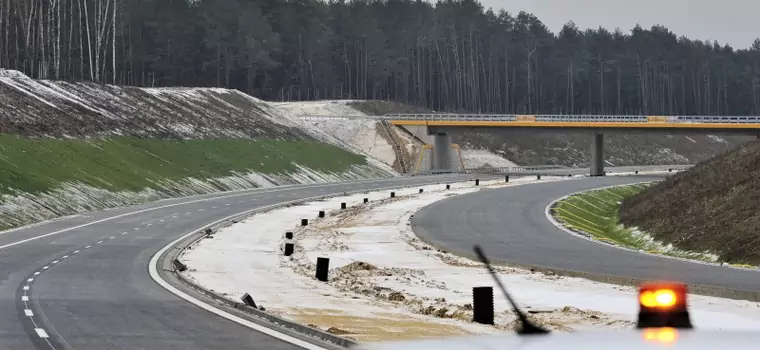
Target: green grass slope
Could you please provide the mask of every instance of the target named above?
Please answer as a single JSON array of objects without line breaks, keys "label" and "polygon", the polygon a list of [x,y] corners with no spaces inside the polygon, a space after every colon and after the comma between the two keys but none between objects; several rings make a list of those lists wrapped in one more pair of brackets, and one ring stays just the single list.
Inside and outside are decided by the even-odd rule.
[{"label": "green grass slope", "polygon": [[755,141],[743,145],[732,151],[698,164],[688,171],[675,175],[637,195],[626,199],[621,206],[620,215],[621,222],[628,226],[637,226],[646,231],[657,239],[683,249],[699,251],[709,250],[719,254],[720,260],[731,263],[760,265],[760,141]]},{"label": "green grass slope", "polygon": [[279,185],[393,176],[367,163],[366,158],[331,145],[309,140],[239,139],[211,139],[177,140],[143,139],[129,136],[89,140],[73,139],[29,138],[0,134],[0,230],[61,216],[179,196]]},{"label": "green grass slope", "polygon": [[707,253],[696,253],[673,248],[657,241],[645,233],[639,231],[633,227],[626,226],[621,224],[618,213],[622,202],[652,186],[652,183],[640,183],[642,184],[627,185],[589,191],[570,196],[558,202],[552,210],[553,217],[568,228],[591,238],[631,249],[640,250],[655,254],[660,254],[705,261],[714,261],[716,257]]}]

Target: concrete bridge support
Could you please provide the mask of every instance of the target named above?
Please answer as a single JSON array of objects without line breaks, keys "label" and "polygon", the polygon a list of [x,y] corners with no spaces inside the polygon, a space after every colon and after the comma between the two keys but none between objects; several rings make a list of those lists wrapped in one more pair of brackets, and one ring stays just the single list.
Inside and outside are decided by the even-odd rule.
[{"label": "concrete bridge support", "polygon": [[448,170],[452,168],[451,160],[452,156],[451,143],[451,138],[450,134],[439,132],[435,132],[433,135],[433,159],[432,170]]},{"label": "concrete bridge support", "polygon": [[591,146],[590,150],[591,154],[590,161],[590,176],[604,176],[604,163],[603,140],[603,134],[599,132],[593,132]]}]

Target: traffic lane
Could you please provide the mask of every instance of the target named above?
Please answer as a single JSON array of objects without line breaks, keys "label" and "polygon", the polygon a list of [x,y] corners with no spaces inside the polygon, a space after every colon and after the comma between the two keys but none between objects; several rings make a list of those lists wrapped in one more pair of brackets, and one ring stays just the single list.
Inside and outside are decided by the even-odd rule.
[{"label": "traffic lane", "polygon": [[553,201],[570,193],[599,187],[632,183],[657,179],[649,176],[615,177],[575,179],[564,181],[529,184],[467,194],[440,201],[422,209],[413,216],[412,224],[416,233],[445,247],[450,251],[470,255],[475,244],[483,246],[486,254],[493,260],[511,263],[569,270],[613,276],[655,280],[660,279],[679,280],[687,283],[754,291],[760,290],[760,274],[755,271],[734,269],[643,254],[596,243],[567,233],[554,226],[545,216],[545,208]]},{"label": "traffic lane", "polygon": [[[46,237],[38,242],[47,241],[51,244],[65,246],[63,252],[79,247],[78,255],[70,254],[64,262],[59,255],[57,264],[45,263],[49,268],[30,285],[34,303],[31,309],[56,345],[68,344],[74,348],[134,348],[134,343],[124,342],[126,338],[144,339],[137,342],[149,348],[166,348],[162,342],[177,342],[174,338],[192,333],[198,338],[191,341],[199,348],[207,348],[212,343],[234,348],[246,348],[250,330],[193,306],[165,291],[150,279],[145,266],[155,252],[178,236],[221,218],[256,207],[268,206],[290,200],[326,194],[336,189],[312,188],[272,193],[259,193],[243,197],[227,198],[144,212],[73,230],[70,234]],[[83,258],[100,250],[105,251],[114,244],[118,245],[118,250],[104,258],[93,261]],[[203,328],[209,318],[215,319],[213,326],[223,322],[225,331],[212,327]],[[169,323],[174,319],[186,320],[191,326]],[[277,345],[265,344],[267,348],[279,347],[290,348],[291,344]],[[224,332],[229,333],[223,336],[227,341],[223,345],[217,337]],[[267,336],[265,340],[256,340],[260,343],[268,341],[283,343]],[[387,184],[370,184],[367,189],[387,186]],[[35,336],[27,324],[27,333],[32,340]],[[194,348],[189,344],[182,343],[180,348]],[[415,179],[412,183],[425,183],[425,179]],[[175,302],[165,302],[166,298]],[[82,293],[89,290],[94,293]]]}]

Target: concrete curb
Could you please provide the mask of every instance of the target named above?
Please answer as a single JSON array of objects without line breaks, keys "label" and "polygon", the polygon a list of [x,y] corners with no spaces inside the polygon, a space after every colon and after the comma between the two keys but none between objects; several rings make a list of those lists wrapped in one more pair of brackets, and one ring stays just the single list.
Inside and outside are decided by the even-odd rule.
[{"label": "concrete curb", "polygon": [[[181,284],[178,288],[187,288],[200,293],[213,300],[227,306],[243,312],[249,317],[253,317],[270,323],[272,328],[276,327],[285,328],[311,337],[315,340],[342,347],[351,347],[357,345],[356,341],[342,337],[317,329],[278,317],[245,305],[241,302],[233,301],[219,294],[206,289],[194,283],[177,270],[171,262],[176,259],[189,247],[203,239],[206,235],[203,231],[207,228],[214,230],[231,225],[240,220],[254,215],[286,207],[303,204],[309,202],[344,196],[353,194],[402,189],[407,188],[440,184],[449,181],[438,181],[420,185],[401,187],[395,186],[364,190],[347,191],[342,193],[322,195],[284,202],[273,205],[246,211],[219,223],[207,225],[197,232],[172,246],[163,256],[158,259],[159,270],[170,272]],[[468,182],[468,180],[462,180],[457,182]]]},{"label": "concrete curb", "polygon": [[[549,273],[562,276],[582,278],[598,282],[627,286],[637,287],[641,284],[650,280],[628,277],[614,276],[563,269],[536,265],[518,264],[500,259],[492,259],[492,263],[503,266],[522,269],[544,273]],[[739,300],[744,300],[756,302],[760,302],[760,292],[740,290],[721,287],[691,284],[689,286],[689,293],[693,294]],[[475,261],[479,261],[477,256],[474,252],[454,250],[450,250],[447,246],[436,241],[425,229],[412,224],[410,219],[410,225],[413,232],[420,240],[438,250]],[[557,226],[564,231],[577,236],[577,233],[565,231],[567,229],[561,226]],[[436,203],[431,203],[424,207],[420,208],[420,211],[431,205]],[[596,240],[595,243],[606,244]],[[631,176],[642,176],[641,174]],[[590,238],[583,237],[585,240]],[[731,268],[740,268],[731,266]]]}]

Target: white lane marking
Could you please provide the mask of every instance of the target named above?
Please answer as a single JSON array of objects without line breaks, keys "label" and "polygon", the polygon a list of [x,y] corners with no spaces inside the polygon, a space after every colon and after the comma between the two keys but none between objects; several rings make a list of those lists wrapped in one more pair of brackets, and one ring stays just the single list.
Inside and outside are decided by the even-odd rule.
[{"label": "white lane marking", "polygon": [[40,328],[35,328],[36,333],[37,333],[40,338],[47,338],[49,337],[47,333],[46,333],[44,329]]},{"label": "white lane marking", "polygon": [[68,255],[64,255],[63,257],[62,255],[62,259],[65,259],[69,257]]},{"label": "white lane marking", "polygon": [[111,236],[107,239],[111,240],[115,238],[114,236]]},{"label": "white lane marking", "polygon": [[80,252],[80,250],[77,250],[73,251],[73,254],[76,254]]},{"label": "white lane marking", "polygon": [[244,201],[240,201],[237,203],[241,204],[245,202]]},{"label": "white lane marking", "polygon": [[28,290],[31,288],[27,285],[23,287],[23,290]]},{"label": "white lane marking", "polygon": [[210,207],[213,209],[214,209],[218,208],[215,206]]},{"label": "white lane marking", "polygon": [[25,295],[21,297],[21,300],[25,302],[28,302],[29,301],[29,297]]},{"label": "white lane marking", "polygon": [[197,211],[201,212],[205,210],[203,209],[198,209]]},{"label": "white lane marking", "polygon": [[145,226],[148,227],[149,227],[153,224],[150,223]]},{"label": "white lane marking", "polygon": [[137,227],[132,230],[136,231],[141,230],[139,229],[141,228]]},{"label": "white lane marking", "polygon": [[98,241],[97,244],[102,244],[103,243],[102,239],[101,241]]},{"label": "white lane marking", "polygon": [[[230,194],[198,199],[155,207],[147,208],[117,215],[48,233],[0,246],[0,250],[35,240],[85,227],[120,218],[137,214],[189,204],[236,197],[274,193],[284,191],[292,191],[300,189],[308,189],[320,187],[334,187],[338,185],[353,184],[368,184],[379,185],[386,182],[396,182],[400,180],[394,177],[389,179],[380,179],[360,180],[303,185],[293,185],[279,186],[275,189],[266,190],[258,189],[252,189],[236,191]],[[417,181],[387,187],[371,188],[371,190],[383,190],[389,188],[394,188],[417,184]],[[11,233],[25,228],[18,228],[0,232],[0,235]],[[445,181],[448,177],[435,176],[435,181]],[[424,182],[421,178],[420,182]]]},{"label": "white lane marking", "polygon": [[161,219],[160,222],[164,222],[164,219]]},{"label": "white lane marking", "polygon": [[230,204],[228,203],[226,203],[225,206],[230,206]]},{"label": "white lane marking", "polygon": [[162,255],[174,245],[201,230],[205,228],[228,220],[240,215],[244,215],[251,212],[264,211],[281,206],[285,204],[314,200],[323,196],[313,196],[262,207],[261,208],[251,209],[228,216],[191,231],[179,237],[165,246],[153,255],[149,263],[149,274],[154,281],[172,293],[189,302],[210,312],[257,331],[298,346],[308,350],[326,350],[325,348],[312,344],[258,324],[249,321],[214,307],[199,300],[185,293],[171,285],[160,277],[157,270],[158,259]]},{"label": "white lane marking", "polygon": [[89,245],[84,248],[84,249],[88,249],[91,248],[91,245]]},{"label": "white lane marking", "polygon": [[57,260],[55,260],[51,262],[53,263],[51,264],[56,264],[60,261]]},{"label": "white lane marking", "polygon": [[29,283],[33,282],[34,279],[32,278],[28,278],[30,279],[27,279],[28,284]]},{"label": "white lane marking", "polygon": [[25,315],[29,317],[33,317],[34,315],[32,311],[33,310],[28,309],[24,309],[24,311]]},{"label": "white lane marking", "polygon": [[129,233],[127,232],[122,232],[121,235],[126,235]]},{"label": "white lane marking", "polygon": [[38,271],[33,274],[35,275],[39,275],[40,273],[40,271]]},{"label": "white lane marking", "polygon": [[42,269],[44,270],[49,268],[50,267],[46,265],[45,267],[44,265]]}]

